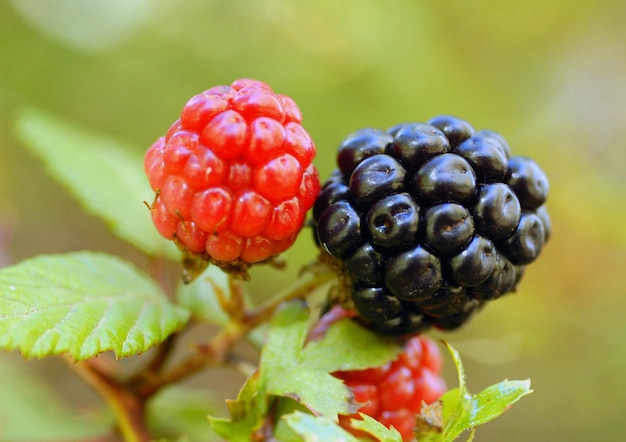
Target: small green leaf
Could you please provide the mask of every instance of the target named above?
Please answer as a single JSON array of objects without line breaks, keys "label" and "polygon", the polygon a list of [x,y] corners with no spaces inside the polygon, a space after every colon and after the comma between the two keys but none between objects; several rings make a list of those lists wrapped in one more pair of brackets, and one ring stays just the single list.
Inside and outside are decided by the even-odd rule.
[{"label": "small green leaf", "polygon": [[389,428],[371,417],[362,413],[359,413],[362,419],[363,420],[353,419],[351,421],[351,426],[355,429],[366,432],[372,435],[381,442],[402,442],[403,440],[401,434],[393,427]]},{"label": "small green leaf", "polygon": [[304,303],[299,301],[295,301],[281,305],[271,321],[266,343],[261,358],[260,367],[261,373],[265,376],[290,369],[297,364],[297,359],[306,338],[307,334],[308,319],[309,313]]},{"label": "small green leaf", "polygon": [[[532,392],[529,381],[506,381],[490,386],[477,395],[471,395],[467,389],[465,372],[458,353],[450,344],[445,343],[454,361],[459,376],[459,387],[448,391],[439,399],[437,406],[431,405],[424,411],[436,413],[436,416],[430,415],[426,418],[438,418],[440,412],[443,423],[443,431],[439,432],[437,426],[423,425],[421,431],[417,435],[419,442],[446,442],[454,440],[465,431],[470,431],[469,440],[473,439],[476,426],[487,422],[495,418],[508,409],[514,403],[522,397]],[[442,410],[438,405],[442,403]]]},{"label": "small green leaf", "polygon": [[118,358],[143,352],[152,346],[161,342],[186,323],[190,314],[186,309],[172,305],[158,286],[129,263],[110,255],[88,252],[78,252],[64,255],[43,255],[0,270],[0,350],[19,350],[26,358],[39,357],[67,353],[77,360],[87,359],[106,351],[114,351]]},{"label": "small green leaf", "polygon": [[442,410],[442,418],[446,420],[446,421],[450,421],[451,416],[453,411],[457,409],[459,406],[458,402],[460,397],[458,388],[453,388],[445,392],[438,400],[446,405]]},{"label": "small green leaf", "polygon": [[216,266],[209,266],[205,271],[192,282],[188,284],[181,284],[178,289],[178,299],[179,303],[189,309],[194,317],[200,320],[223,326],[229,321],[229,317],[222,309],[216,297],[215,290],[221,290],[224,295],[228,296],[230,290],[228,282],[228,276],[220,269]]},{"label": "small green leaf", "polygon": [[506,380],[497,384],[491,386],[474,396],[471,420],[471,425],[476,426],[487,422],[497,417],[506,411],[516,402],[522,397],[534,392],[530,388],[530,380],[510,381]]},{"label": "small green leaf", "polygon": [[231,442],[249,442],[254,431],[258,430],[268,409],[268,401],[262,384],[262,380],[257,373],[247,379],[244,385],[240,391],[236,400],[229,400],[227,403],[231,418],[227,419],[209,416],[209,421],[212,429],[219,435]]},{"label": "small green leaf", "polygon": [[317,414],[332,416],[339,414],[348,414],[354,411],[351,403],[348,390],[342,382],[329,373],[340,370],[365,368],[381,365],[393,358],[399,350],[397,346],[388,341],[383,340],[348,320],[340,321],[329,328],[323,339],[309,343],[303,348],[307,332],[309,312],[303,303],[293,302],[283,306],[277,313],[271,324],[270,331],[261,359],[260,371],[266,380],[267,392],[274,395],[290,397],[301,403]]},{"label": "small green leaf", "polygon": [[284,381],[277,376],[273,376],[268,380],[267,393],[275,395],[289,397],[305,405],[312,411],[317,414],[333,416],[339,414],[347,414],[353,411],[349,403],[350,395],[348,390],[340,380],[325,372],[303,370],[297,366],[284,372]]},{"label": "small green leaf", "polygon": [[283,416],[291,428],[306,442],[332,441],[335,442],[358,442],[358,439],[340,427],[333,419],[323,416],[314,416],[310,414],[297,411],[291,414]]},{"label": "small green leaf", "polygon": [[116,235],[134,245],[149,255],[158,256],[164,255],[176,260],[180,259],[180,254],[172,243],[167,241],[158,234],[152,223],[150,215],[143,201],[151,202],[154,195],[143,172],[143,160],[141,156],[132,153],[138,149],[132,149],[109,137],[86,130],[50,114],[34,109],[27,109],[20,114],[16,122],[16,132],[19,140],[44,162],[50,174],[66,187],[88,212],[105,220]]},{"label": "small green leaf", "polygon": [[383,339],[347,320],[333,324],[322,339],[305,345],[309,323],[309,310],[302,301],[293,301],[283,305],[278,309],[269,325],[258,371],[243,387],[236,401],[229,402],[230,419],[211,418],[211,425],[217,433],[229,440],[249,440],[250,434],[257,430],[266,414],[272,396],[290,398],[318,415],[323,415],[334,423],[338,414],[348,414],[355,411],[348,389],[341,381],[329,373],[340,370],[365,368],[382,365],[396,356],[399,350],[397,345]]},{"label": "small green leaf", "polygon": [[272,429],[273,436],[277,441],[284,442],[303,442],[302,438],[289,426],[287,421],[282,417],[291,414],[297,411],[308,414],[311,412],[304,406],[290,398],[282,397],[273,397],[271,408],[272,410],[272,416],[274,424]]},{"label": "small green leaf", "polygon": [[154,442],[193,442],[188,435],[182,435],[179,437],[174,439],[170,438],[160,438],[153,441]]},{"label": "small green leaf", "polygon": [[261,356],[260,371],[266,383],[266,392],[273,395],[289,397],[311,408],[314,412],[325,415],[335,415],[340,412],[345,414],[350,411],[348,407],[349,392],[340,380],[332,376],[326,371],[315,368],[310,369],[302,365],[300,360],[303,344],[307,335],[309,311],[302,302],[292,302],[282,306],[277,312],[271,323],[266,344]]},{"label": "small green leaf", "polygon": [[457,437],[464,431],[471,427],[470,420],[473,405],[472,398],[467,389],[466,376],[464,368],[458,353],[452,346],[445,342],[445,344],[451,355],[457,370],[459,386],[454,390],[445,393],[441,399],[443,402],[443,414],[444,428],[442,434],[442,440],[446,441],[453,440]]},{"label": "small green leaf", "polygon": [[396,343],[360,326],[350,319],[343,319],[333,324],[327,331],[322,339],[308,343],[302,353],[302,360],[309,368],[323,370],[327,372],[357,370],[380,366],[395,358],[401,350],[401,346]]}]

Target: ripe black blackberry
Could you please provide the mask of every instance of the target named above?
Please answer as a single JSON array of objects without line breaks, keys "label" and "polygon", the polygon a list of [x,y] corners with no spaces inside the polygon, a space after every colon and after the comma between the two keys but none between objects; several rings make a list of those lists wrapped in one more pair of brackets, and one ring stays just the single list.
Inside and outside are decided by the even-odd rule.
[{"label": "ripe black blackberry", "polygon": [[505,139],[493,131],[476,131],[468,122],[449,116],[437,116],[426,124],[414,123],[400,124],[385,131],[371,128],[361,129],[345,138],[339,147],[337,158],[338,167],[324,185],[313,208],[317,242],[326,253],[340,262],[349,293],[348,298],[338,300],[356,310],[363,321],[373,328],[390,335],[412,335],[432,326],[444,330],[456,329],[485,303],[514,290],[522,277],[525,267],[537,258],[550,234],[551,226],[545,206],[548,190],[548,179],[538,165],[531,159],[513,156]]}]

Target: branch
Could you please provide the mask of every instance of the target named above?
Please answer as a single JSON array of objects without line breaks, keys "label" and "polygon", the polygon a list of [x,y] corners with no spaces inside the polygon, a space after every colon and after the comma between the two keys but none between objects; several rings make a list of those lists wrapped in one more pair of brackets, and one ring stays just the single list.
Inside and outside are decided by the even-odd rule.
[{"label": "branch", "polygon": [[232,321],[207,344],[199,345],[196,352],[173,368],[156,379],[146,379],[143,385],[137,386],[137,391],[140,396],[145,398],[149,397],[165,386],[179,381],[190,376],[207,367],[225,364],[228,360],[230,351],[239,341],[246,337],[248,333],[259,325],[269,320],[280,304],[291,299],[304,298],[322,285],[336,277],[336,273],[329,271],[316,273],[311,278],[303,278],[295,285],[281,292],[250,312],[246,312],[239,321]]},{"label": "branch", "polygon": [[152,438],[146,425],[144,417],[145,407],[145,401],[99,370],[91,360],[75,362],[68,358],[66,360],[73,370],[104,399],[114,414],[121,434],[126,442],[150,442]]}]

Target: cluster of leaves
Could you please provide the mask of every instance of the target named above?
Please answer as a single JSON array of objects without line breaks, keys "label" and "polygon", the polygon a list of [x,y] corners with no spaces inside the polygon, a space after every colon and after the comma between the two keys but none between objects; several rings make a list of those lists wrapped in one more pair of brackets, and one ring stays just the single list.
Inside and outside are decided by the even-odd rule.
[{"label": "cluster of leaves", "polygon": [[[303,300],[283,301],[304,296],[329,279],[331,274],[304,278],[266,305],[252,309],[245,298],[234,293],[231,281],[219,270],[211,267],[192,284],[179,286],[173,299],[152,278],[132,264],[114,256],[96,252],[77,252],[54,255],[41,255],[0,270],[0,350],[19,351],[26,359],[63,355],[107,401],[126,440],[147,440],[146,434],[193,434],[191,420],[203,422],[206,428],[231,441],[249,441],[254,434],[261,438],[269,429],[278,440],[295,441],[332,440],[352,442],[358,440],[337,425],[337,414],[352,414],[356,408],[346,386],[330,373],[379,366],[394,358],[400,347],[345,319],[334,324],[320,340],[306,342],[312,314]],[[177,250],[154,231],[143,202],[151,197],[141,169],[141,158],[132,157],[131,150],[108,138],[87,132],[39,111],[26,111],[17,120],[17,133],[22,142],[41,158],[48,169],[90,212],[106,220],[114,233],[149,255],[179,259]],[[530,390],[528,381],[503,381],[474,396],[468,393],[463,368],[455,350],[449,348],[459,373],[459,387],[447,392],[438,403],[424,409],[416,421],[420,441],[447,441],[496,417]],[[224,363],[233,345],[272,317],[263,337],[259,365],[243,386],[236,400],[227,401],[230,418],[206,417],[212,406],[173,388],[163,389],[203,367]],[[223,330],[212,340],[197,346],[209,351],[193,353],[187,361],[165,372],[162,368],[170,338],[185,331],[192,321],[213,323]],[[141,354],[157,346],[155,359],[135,375],[111,376],[98,370],[93,358],[110,351],[118,358]],[[66,438],[102,430],[112,423],[110,417],[88,426],[69,411],[59,413],[59,420],[45,419],[54,429]],[[400,434],[365,416],[353,425],[381,441],[400,442]],[[32,384],[40,403],[55,403],[40,384]],[[29,435],[0,427],[0,437],[21,440]],[[30,403],[11,391],[11,395],[27,409]],[[139,427],[128,415],[139,409]],[[211,436],[201,429],[198,438],[206,441]],[[0,405],[0,416],[9,412]],[[136,400],[139,408],[128,407]]]},{"label": "cluster of leaves", "polygon": [[[272,404],[272,397],[284,398],[288,401],[295,401],[314,414],[305,416],[301,410],[285,416],[288,426],[306,440],[307,434],[326,435],[322,440],[342,440],[348,434],[335,424],[333,416],[354,412],[349,392],[340,380],[329,374],[335,371],[361,369],[382,365],[393,358],[399,350],[397,346],[385,341],[349,320],[343,320],[331,326],[323,338],[304,345],[308,333],[309,313],[305,305],[296,301],[283,306],[273,318],[262,353],[258,370],[243,387],[236,401],[229,402],[230,420],[211,418],[211,424],[214,430],[228,440],[238,441],[248,440],[250,434],[263,430],[262,426],[270,411],[283,408],[280,404]],[[390,431],[373,420],[379,426],[378,431]]]},{"label": "cluster of leaves", "polygon": [[[345,319],[331,326],[324,338],[304,345],[307,331],[308,313],[303,304],[291,303],[279,310],[271,323],[267,341],[263,349],[259,369],[246,383],[235,401],[229,401],[230,419],[210,418],[213,429],[228,440],[239,441],[249,440],[250,434],[263,430],[262,425],[270,409],[275,411],[274,419],[281,418],[297,438],[277,425],[281,441],[306,441],[327,440],[353,442],[359,440],[338,426],[335,417],[339,414],[352,414],[354,410],[345,386],[329,373],[336,371],[355,370],[382,365],[393,358],[398,351],[398,347]],[[522,397],[532,392],[529,381],[503,381],[489,387],[474,396],[468,392],[464,369],[457,351],[446,343],[458,372],[459,387],[449,390],[435,404],[423,406],[422,413],[416,417],[417,437],[420,442],[438,442],[453,441],[468,429],[472,438],[476,427],[497,417]],[[384,442],[403,442],[400,434],[361,413],[362,420],[353,421],[353,426]],[[285,402],[296,401],[301,407],[283,406]]]}]

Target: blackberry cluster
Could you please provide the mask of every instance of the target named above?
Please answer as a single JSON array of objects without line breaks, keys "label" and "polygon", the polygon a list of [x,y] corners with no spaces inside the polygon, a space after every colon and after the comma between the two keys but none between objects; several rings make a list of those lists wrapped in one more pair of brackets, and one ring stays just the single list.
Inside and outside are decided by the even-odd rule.
[{"label": "blackberry cluster", "polygon": [[385,131],[371,128],[361,129],[345,138],[339,147],[337,158],[338,168],[324,185],[314,204],[313,215],[319,245],[329,254],[341,262],[350,290],[349,303],[369,326],[385,334],[396,335],[414,334],[432,326],[442,330],[451,330],[459,327],[484,304],[514,290],[522,277],[526,266],[537,258],[550,235],[551,225],[545,206],[549,185],[546,175],[534,161],[526,157],[512,156],[506,139],[491,130],[477,131],[466,121],[450,116],[438,116],[425,123],[408,123],[397,125]]}]

